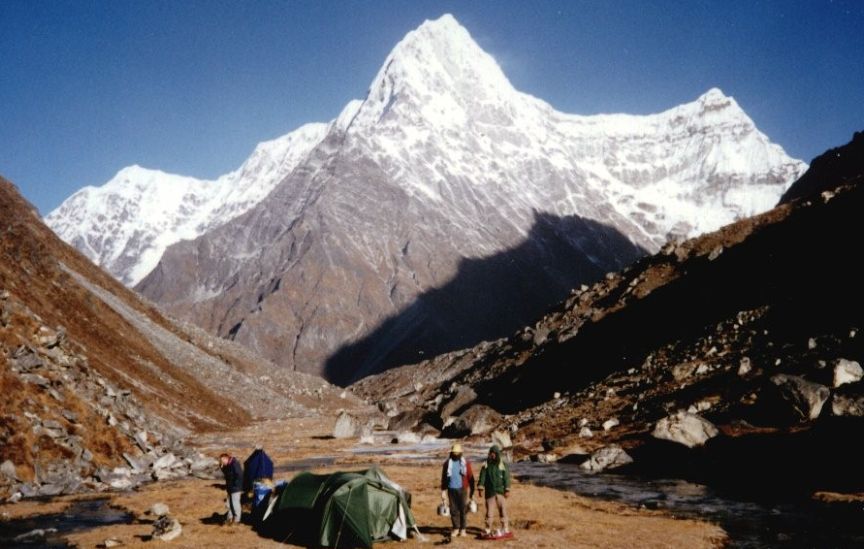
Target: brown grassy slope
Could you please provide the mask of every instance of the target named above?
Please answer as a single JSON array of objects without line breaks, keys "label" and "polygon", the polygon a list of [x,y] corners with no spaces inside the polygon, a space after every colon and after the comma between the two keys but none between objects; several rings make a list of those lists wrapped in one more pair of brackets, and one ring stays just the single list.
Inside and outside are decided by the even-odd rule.
[{"label": "brown grassy slope", "polygon": [[[175,330],[167,320],[79,253],[56,237],[41,221],[32,206],[25,201],[10,182],[0,177],[0,288],[8,291],[42,319],[45,325],[65,328],[68,340],[89,360],[90,366],[115,383],[126,385],[127,375],[149,388],[149,398],[141,398],[150,411],[188,427],[203,429],[225,426],[238,426],[249,420],[249,415],[241,410],[228,411],[222,398],[210,391],[188,373],[168,361],[132,326],[99,299],[78,284],[61,267],[61,263],[114,295],[162,326]],[[173,408],[189,410],[192,414],[178,414]],[[147,362],[156,365],[154,369],[142,367]]]}]

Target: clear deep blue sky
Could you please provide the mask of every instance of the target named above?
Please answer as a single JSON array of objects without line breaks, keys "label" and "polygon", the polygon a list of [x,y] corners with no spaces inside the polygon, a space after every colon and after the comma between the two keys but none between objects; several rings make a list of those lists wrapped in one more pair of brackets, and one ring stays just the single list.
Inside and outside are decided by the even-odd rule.
[{"label": "clear deep blue sky", "polygon": [[864,0],[787,0],[473,1],[172,1],[0,0],[0,174],[14,181],[44,215],[82,185],[103,183],[130,163],[203,178],[214,177],[238,167],[258,142],[281,135],[306,122],[331,120],[351,98],[361,98],[386,56],[401,37],[424,21],[452,12],[484,49],[493,54],[517,88],[546,100],[561,111],[582,114],[605,112],[652,113],[692,100],[714,85],[736,98],[761,130],[793,156],[807,161],[827,148],[848,142],[854,130],[864,130]]}]

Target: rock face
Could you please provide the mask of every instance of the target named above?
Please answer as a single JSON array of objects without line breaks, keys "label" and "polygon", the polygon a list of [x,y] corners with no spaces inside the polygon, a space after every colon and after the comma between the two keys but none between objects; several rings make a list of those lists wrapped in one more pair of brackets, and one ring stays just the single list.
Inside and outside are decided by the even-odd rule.
[{"label": "rock face", "polygon": [[586,472],[595,473],[601,472],[605,470],[614,469],[632,463],[633,459],[619,446],[614,444],[602,448],[596,451],[584,462],[579,467]]},{"label": "rock face", "polygon": [[697,415],[687,412],[681,412],[660,420],[656,425],[652,433],[653,437],[682,444],[690,448],[704,445],[710,439],[718,435],[718,430],[712,423]]},{"label": "rock face", "polygon": [[326,136],[260,204],[200,237],[169,246],[157,267],[136,286],[143,294],[212,332],[242,343],[283,366],[321,374],[342,384],[387,368],[507,335],[585,282],[592,282],[658,248],[671,236],[694,235],[770,207],[805,167],[768,141],[733,99],[714,89],[688,104],[649,116],[610,115],[578,116],[557,112],[546,103],[515,90],[497,64],[450,15],[411,31],[390,53],[363,100],[350,103],[328,127]]},{"label": "rock face", "polygon": [[824,404],[830,396],[830,390],[824,386],[807,380],[799,376],[793,376],[782,374],[771,377],[771,382],[778,387],[782,396],[794,409],[802,420],[813,420],[818,418],[821,413]]}]

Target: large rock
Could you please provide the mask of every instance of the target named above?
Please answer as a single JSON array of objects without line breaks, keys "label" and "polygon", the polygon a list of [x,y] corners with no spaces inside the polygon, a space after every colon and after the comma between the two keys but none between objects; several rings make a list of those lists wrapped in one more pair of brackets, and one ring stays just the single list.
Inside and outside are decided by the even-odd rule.
[{"label": "large rock", "polygon": [[398,414],[390,418],[387,428],[391,431],[407,431],[416,429],[423,420],[426,414],[422,408],[415,408]]},{"label": "large rock", "polygon": [[356,417],[344,411],[338,417],[333,430],[333,437],[338,439],[355,437],[360,435],[362,425],[360,420]]},{"label": "large rock", "polygon": [[476,392],[470,386],[460,386],[452,398],[443,405],[440,410],[440,415],[443,421],[445,421],[451,416],[455,415],[476,400],[477,396]]},{"label": "large rock", "polygon": [[668,417],[661,419],[656,425],[652,433],[653,437],[682,444],[690,448],[703,445],[711,438],[715,437],[719,433],[717,429],[712,423],[698,415],[687,412],[679,412]]},{"label": "large rock", "polygon": [[176,456],[172,453],[168,453],[158,458],[153,464],[152,467],[154,471],[157,471],[170,468],[176,464],[178,460]]},{"label": "large rock", "polygon": [[847,416],[860,417],[864,416],[864,396],[845,396],[835,394],[832,399],[832,413],[836,416]]},{"label": "large rock", "polygon": [[858,362],[840,358],[835,364],[834,370],[833,385],[836,388],[848,383],[854,383],[860,381],[864,376],[864,371]]},{"label": "large rock", "polygon": [[157,502],[152,505],[148,511],[149,514],[157,517],[161,517],[169,514],[169,507],[165,503]]},{"label": "large rock", "polygon": [[771,381],[778,389],[782,397],[790,404],[801,419],[806,420],[812,420],[818,418],[824,404],[830,396],[830,391],[828,387],[808,381],[801,377],[783,374],[779,374],[771,377]]},{"label": "large rock", "polygon": [[581,470],[591,473],[597,473],[602,471],[617,468],[632,463],[633,459],[619,446],[614,444],[600,449],[591,454],[589,458],[580,465]]},{"label": "large rock", "polygon": [[0,480],[7,479],[11,481],[15,481],[19,480],[17,473],[16,468],[14,464],[11,460],[5,460],[0,466]]},{"label": "large rock", "polygon": [[503,421],[503,417],[494,410],[485,405],[474,405],[457,417],[451,418],[450,422],[446,424],[442,432],[442,436],[448,438],[461,438],[473,435],[482,435],[487,434],[494,429]]},{"label": "large rock", "polygon": [[163,515],[154,522],[151,537],[162,541],[171,541],[179,537],[182,532],[182,527],[178,520],[168,515]]}]

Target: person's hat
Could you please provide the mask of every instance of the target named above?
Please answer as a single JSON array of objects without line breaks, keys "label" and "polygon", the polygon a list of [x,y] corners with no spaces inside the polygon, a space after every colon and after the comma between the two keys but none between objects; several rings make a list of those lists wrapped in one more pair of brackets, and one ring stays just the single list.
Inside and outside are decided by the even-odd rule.
[{"label": "person's hat", "polygon": [[462,448],[461,444],[457,443],[456,443],[452,445],[451,449],[451,453],[456,454],[461,454],[462,452]]}]

